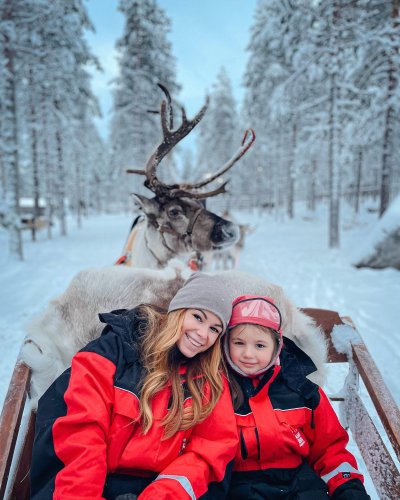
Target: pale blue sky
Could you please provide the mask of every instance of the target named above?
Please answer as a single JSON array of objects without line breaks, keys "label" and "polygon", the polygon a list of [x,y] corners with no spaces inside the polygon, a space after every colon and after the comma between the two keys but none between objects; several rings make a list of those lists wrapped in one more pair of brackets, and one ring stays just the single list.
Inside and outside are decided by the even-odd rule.
[{"label": "pale blue sky", "polygon": [[[221,66],[225,67],[231,79],[235,96],[240,103],[243,95],[242,79],[248,56],[245,49],[249,41],[251,26],[253,22],[257,0],[158,0],[158,4],[164,9],[172,24],[170,38],[173,52],[177,61],[177,78],[182,87],[179,97],[186,108],[189,117],[193,116],[203,104],[205,96],[214,82]],[[116,74],[118,69],[115,57],[115,42],[122,34],[124,20],[122,14],[117,11],[118,0],[87,0],[86,4],[88,9],[90,18],[96,29],[96,34],[88,34],[88,39],[104,70],[104,74],[97,74],[93,80],[93,90],[100,100],[104,118],[99,123],[101,134],[106,137],[111,97],[109,82]]]}]

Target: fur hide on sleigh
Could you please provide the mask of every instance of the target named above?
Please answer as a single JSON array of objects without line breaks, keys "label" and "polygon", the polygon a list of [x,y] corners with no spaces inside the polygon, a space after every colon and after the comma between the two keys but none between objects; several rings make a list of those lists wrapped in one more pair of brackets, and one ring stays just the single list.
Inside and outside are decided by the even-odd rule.
[{"label": "fur hide on sleigh", "polygon": [[[158,270],[117,266],[82,271],[74,278],[64,293],[52,301],[45,312],[28,325],[28,332],[21,352],[22,360],[32,368],[31,393],[33,404],[37,405],[37,400],[49,386],[70,364],[73,355],[90,341],[99,336],[104,326],[98,319],[98,313],[124,308],[129,309],[141,303],[150,303],[166,308],[171,299],[189,276],[191,272],[179,262],[171,261],[168,267]],[[290,338],[311,357],[317,367],[317,371],[308,378],[321,385],[325,377],[326,345],[324,336],[311,319],[297,308],[285,295],[282,288],[251,274],[231,270],[211,273],[219,276],[228,283],[231,291],[231,300],[240,295],[248,294],[263,295],[273,297],[282,314],[284,335]]]}]

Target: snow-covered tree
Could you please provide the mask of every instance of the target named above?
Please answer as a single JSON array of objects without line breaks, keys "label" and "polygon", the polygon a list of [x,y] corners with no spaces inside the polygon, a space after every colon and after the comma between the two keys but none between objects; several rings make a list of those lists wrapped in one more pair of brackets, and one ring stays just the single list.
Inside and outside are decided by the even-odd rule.
[{"label": "snow-covered tree", "polygon": [[[55,0],[50,3],[45,0],[17,0],[0,4],[1,22],[1,39],[0,68],[5,70],[3,83],[13,81],[13,107],[10,98],[10,85],[0,85],[0,103],[2,109],[8,108],[11,113],[1,113],[1,123],[3,140],[0,146],[2,154],[2,186],[6,198],[12,196],[16,223],[10,224],[10,228],[19,226],[18,204],[21,195],[28,196],[34,200],[32,218],[37,218],[39,211],[39,198],[46,198],[49,221],[58,214],[62,234],[66,234],[67,196],[74,198],[75,189],[86,191],[92,174],[82,175],[81,168],[88,168],[87,156],[91,145],[85,142],[85,130],[92,125],[93,118],[98,112],[98,104],[90,88],[88,65],[98,63],[90,51],[84,37],[84,31],[92,28],[82,0]],[[77,168],[76,141],[82,145],[78,165],[85,166]],[[81,186],[81,179],[85,179],[86,187]],[[14,191],[17,180],[19,194]],[[12,155],[15,159],[10,163]],[[17,167],[10,167],[11,163]]]},{"label": "snow-covered tree", "polygon": [[397,153],[399,148],[398,138],[399,140],[400,86],[400,43],[399,0],[392,0],[385,10],[385,14],[378,28],[378,49],[381,56],[381,63],[378,70],[384,71],[384,100],[382,107],[382,111],[384,115],[383,126],[382,159],[380,186],[380,215],[382,216],[386,210],[390,202],[391,196],[391,183],[395,175],[394,171],[397,160],[398,154],[396,154],[396,131],[397,133]]},{"label": "snow-covered tree", "polygon": [[17,111],[17,91],[18,73],[17,57],[18,31],[21,21],[18,9],[21,5],[10,0],[6,0],[1,4],[0,31],[1,55],[0,75],[1,87],[1,143],[0,141],[3,175],[3,203],[2,214],[3,224],[9,228],[11,253],[23,260],[23,252],[20,222],[20,187],[18,134]]},{"label": "snow-covered tree", "polygon": [[[125,15],[125,25],[123,34],[116,45],[119,51],[119,75],[114,83],[110,138],[112,161],[115,183],[120,185],[124,194],[128,188],[125,175],[125,168],[143,168],[145,161],[162,136],[158,115],[148,111],[159,110],[161,101],[165,97],[156,84],[161,83],[167,88],[173,97],[179,89],[175,74],[175,62],[168,36],[170,29],[170,21],[155,0],[119,0],[119,10]],[[134,176],[132,182],[136,182],[135,191],[142,182]]]},{"label": "snow-covered tree", "polygon": [[400,190],[400,167],[393,161],[400,144],[398,81],[399,73],[397,0],[382,2],[378,0],[330,0],[283,2],[275,0],[259,0],[249,43],[249,58],[244,80],[246,91],[244,111],[257,133],[257,152],[263,151],[257,162],[264,175],[260,178],[265,193],[269,192],[275,206],[281,205],[283,198],[289,217],[294,215],[294,200],[306,199],[310,207],[315,205],[315,200],[329,200],[329,246],[334,247],[340,244],[340,204],[343,199],[352,200],[354,208],[361,197],[376,195],[380,189],[381,206]]},{"label": "snow-covered tree", "polygon": [[[85,132],[91,119],[98,113],[98,104],[91,90],[87,65],[98,63],[90,51],[84,36],[84,30],[92,28],[85,9],[82,0],[67,1],[60,1],[53,3],[52,18],[41,34],[41,41],[44,50],[47,54],[46,67],[51,73],[51,84],[46,86],[43,90],[49,103],[46,109],[50,114],[46,118],[46,123],[52,126],[53,133],[48,134],[54,138],[56,156],[49,163],[57,168],[53,176],[53,187],[55,194],[56,205],[55,209],[60,221],[61,233],[66,235],[66,221],[67,199],[71,192],[82,190],[82,176],[78,161],[77,153],[79,144],[83,145],[80,152],[79,162],[86,165],[86,152],[90,147],[90,143],[85,143]],[[74,205],[75,210],[82,206],[83,199]],[[92,178],[88,174],[87,179]]]},{"label": "snow-covered tree", "polygon": [[[296,59],[300,39],[306,29],[309,16],[306,9],[302,7],[302,2],[281,2],[274,0],[261,0],[258,4],[255,14],[248,47],[249,57],[244,77],[244,83],[246,90],[243,113],[247,120],[257,133],[257,150],[259,158],[256,162],[257,167],[252,169],[259,191],[263,193],[262,204],[280,206],[283,194],[292,191],[293,195],[286,199],[287,212],[292,216],[293,206],[294,186],[296,175],[296,168],[295,148],[297,140],[297,116],[290,89],[280,86],[289,79],[301,62]],[[255,150],[252,157],[257,154]]]},{"label": "snow-covered tree", "polygon": [[[197,172],[196,173],[198,179],[204,178],[213,173],[225,163],[234,153],[240,144],[239,139],[237,105],[233,94],[231,82],[226,70],[222,67],[212,88],[209,107],[203,119],[199,124]],[[222,194],[218,199],[212,201],[212,204],[218,203],[221,204],[224,197]],[[219,179],[220,183],[227,179]],[[228,175],[232,175],[231,169]]]}]

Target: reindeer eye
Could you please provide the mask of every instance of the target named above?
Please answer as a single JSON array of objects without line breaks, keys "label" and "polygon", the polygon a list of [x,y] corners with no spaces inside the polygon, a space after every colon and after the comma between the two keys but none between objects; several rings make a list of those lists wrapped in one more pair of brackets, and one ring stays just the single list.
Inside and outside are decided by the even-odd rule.
[{"label": "reindeer eye", "polygon": [[181,214],[181,210],[178,208],[170,208],[172,209],[168,210],[168,216],[172,218],[176,218],[177,217]]}]

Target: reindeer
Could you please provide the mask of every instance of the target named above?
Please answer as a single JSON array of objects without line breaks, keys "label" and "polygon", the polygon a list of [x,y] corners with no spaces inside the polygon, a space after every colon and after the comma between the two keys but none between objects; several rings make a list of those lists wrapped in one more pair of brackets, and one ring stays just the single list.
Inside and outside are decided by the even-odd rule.
[{"label": "reindeer", "polygon": [[[239,238],[234,244],[226,248],[218,250],[212,253],[210,268],[217,270],[225,270],[238,268],[240,256],[244,247],[246,235],[254,232],[255,228],[249,224],[238,224],[239,232]],[[235,223],[236,223],[227,209],[221,216]]]},{"label": "reindeer", "polygon": [[[221,186],[209,192],[204,192],[200,190],[227,172],[251,147],[255,139],[255,132],[251,129],[246,130],[241,146],[228,162],[215,173],[205,180],[193,184],[185,183],[168,185],[160,181],[157,176],[157,168],[161,161],[183,138],[187,136],[202,119],[208,107],[209,99],[191,121],[187,119],[185,109],[181,106],[182,122],[179,128],[173,131],[173,110],[169,93],[165,86],[159,85],[166,95],[168,102],[164,99],[161,104],[161,124],[163,139],[149,158],[144,170],[130,169],[126,172],[145,176],[144,185],[156,195],[151,199],[139,194],[133,195],[138,206],[143,212],[144,218],[134,226],[125,245],[122,256],[116,263],[136,267],[163,268],[171,258],[181,256],[187,260],[194,254],[201,258],[203,252],[224,248],[235,243],[240,236],[238,225],[207,210],[202,200],[225,192],[226,181]],[[169,121],[167,115],[167,106],[169,111]]]}]

